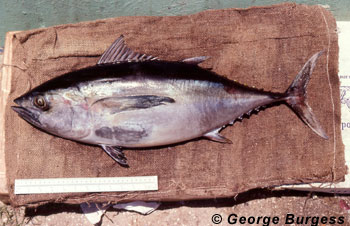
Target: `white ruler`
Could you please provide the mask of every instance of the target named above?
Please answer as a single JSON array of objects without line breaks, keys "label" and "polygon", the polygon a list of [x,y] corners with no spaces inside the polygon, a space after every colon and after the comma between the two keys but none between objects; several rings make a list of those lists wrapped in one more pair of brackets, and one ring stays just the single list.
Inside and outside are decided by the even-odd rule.
[{"label": "white ruler", "polygon": [[16,195],[23,194],[32,194],[55,193],[66,193],[89,192],[112,192],[135,191],[153,191],[158,190],[158,176],[140,176],[138,177],[110,177],[88,178],[58,178],[36,179],[16,179],[14,192]]}]

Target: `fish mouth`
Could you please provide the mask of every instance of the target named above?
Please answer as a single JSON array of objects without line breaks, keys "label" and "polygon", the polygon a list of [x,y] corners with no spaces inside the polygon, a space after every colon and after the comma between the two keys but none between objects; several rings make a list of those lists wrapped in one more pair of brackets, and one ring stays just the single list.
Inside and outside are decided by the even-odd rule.
[{"label": "fish mouth", "polygon": [[[20,102],[21,104],[21,99],[23,98],[19,97],[17,98],[14,100],[13,100],[17,105],[21,105]],[[13,108],[16,106],[12,107]],[[17,112],[17,111],[16,110],[16,112]]]},{"label": "fish mouth", "polygon": [[[35,126],[40,126],[41,124],[38,118],[39,115],[34,113],[27,109],[23,107],[13,106],[10,107],[22,118],[29,123],[34,125]],[[15,101],[16,102],[17,98]]]}]

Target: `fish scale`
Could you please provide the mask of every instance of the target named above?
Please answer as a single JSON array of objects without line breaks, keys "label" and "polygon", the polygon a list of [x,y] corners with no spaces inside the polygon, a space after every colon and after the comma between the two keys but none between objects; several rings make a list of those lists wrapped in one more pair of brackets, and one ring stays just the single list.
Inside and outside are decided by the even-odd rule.
[{"label": "fish scale", "polygon": [[221,130],[246,116],[250,116],[254,112],[258,112],[262,109],[282,103],[290,106],[297,115],[317,134],[323,138],[328,138],[306,101],[306,88],[317,59],[321,56],[322,51],[313,55],[306,63],[288,89],[283,93],[270,92],[244,85],[221,76],[212,71],[197,66],[209,57],[204,56],[194,57],[179,61],[164,61],[155,57],[133,51],[125,45],[122,35],[103,53],[97,65],[64,74],[41,84],[15,100],[16,106],[11,107],[18,115],[31,124],[44,131],[67,139],[100,146],[109,156],[123,166],[128,166],[126,156],[122,153],[123,148],[138,148],[168,145],[202,137],[218,142],[231,143],[233,142],[219,134]]}]

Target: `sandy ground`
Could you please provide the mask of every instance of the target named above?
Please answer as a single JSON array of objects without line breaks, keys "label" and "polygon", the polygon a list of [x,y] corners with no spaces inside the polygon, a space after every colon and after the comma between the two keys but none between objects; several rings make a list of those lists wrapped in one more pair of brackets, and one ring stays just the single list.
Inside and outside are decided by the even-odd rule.
[{"label": "sandy ground", "polygon": [[[98,225],[106,226],[111,225],[133,225],[137,226],[142,225],[215,225],[213,222],[213,215],[218,213],[222,218],[222,222],[217,225],[314,225],[350,225],[350,214],[349,209],[350,201],[350,197],[322,194],[314,194],[305,192],[285,191],[254,190],[240,195],[235,198],[225,199],[194,201],[163,203],[158,210],[146,216],[133,212],[119,211],[112,208],[107,211]],[[19,225],[92,225],[82,213],[78,205],[49,204],[35,209],[27,209],[21,208],[16,210],[6,207],[11,211],[15,211]],[[6,218],[6,214],[2,214],[2,221],[3,225],[15,225],[15,218]],[[239,222],[240,217],[245,217],[247,222]],[[303,222],[296,222],[298,217],[299,221],[303,220]],[[220,219],[220,217],[216,217],[214,220]],[[236,219],[233,214],[237,214]],[[260,215],[259,223],[257,222]]]}]

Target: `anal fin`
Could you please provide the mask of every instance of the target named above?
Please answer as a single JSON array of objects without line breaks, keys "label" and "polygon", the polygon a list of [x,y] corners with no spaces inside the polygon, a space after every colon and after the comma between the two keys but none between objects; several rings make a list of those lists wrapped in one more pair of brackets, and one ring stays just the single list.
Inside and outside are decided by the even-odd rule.
[{"label": "anal fin", "polygon": [[120,165],[125,167],[129,167],[128,162],[127,164],[127,159],[121,149],[117,147],[109,146],[105,145],[101,144],[103,145],[100,145],[105,152],[114,160],[120,164]]},{"label": "anal fin", "polygon": [[232,141],[219,134],[219,131],[222,129],[220,128],[218,129],[216,129],[205,134],[204,137],[205,137],[213,141],[219,142],[221,143],[225,143],[232,144]]}]

